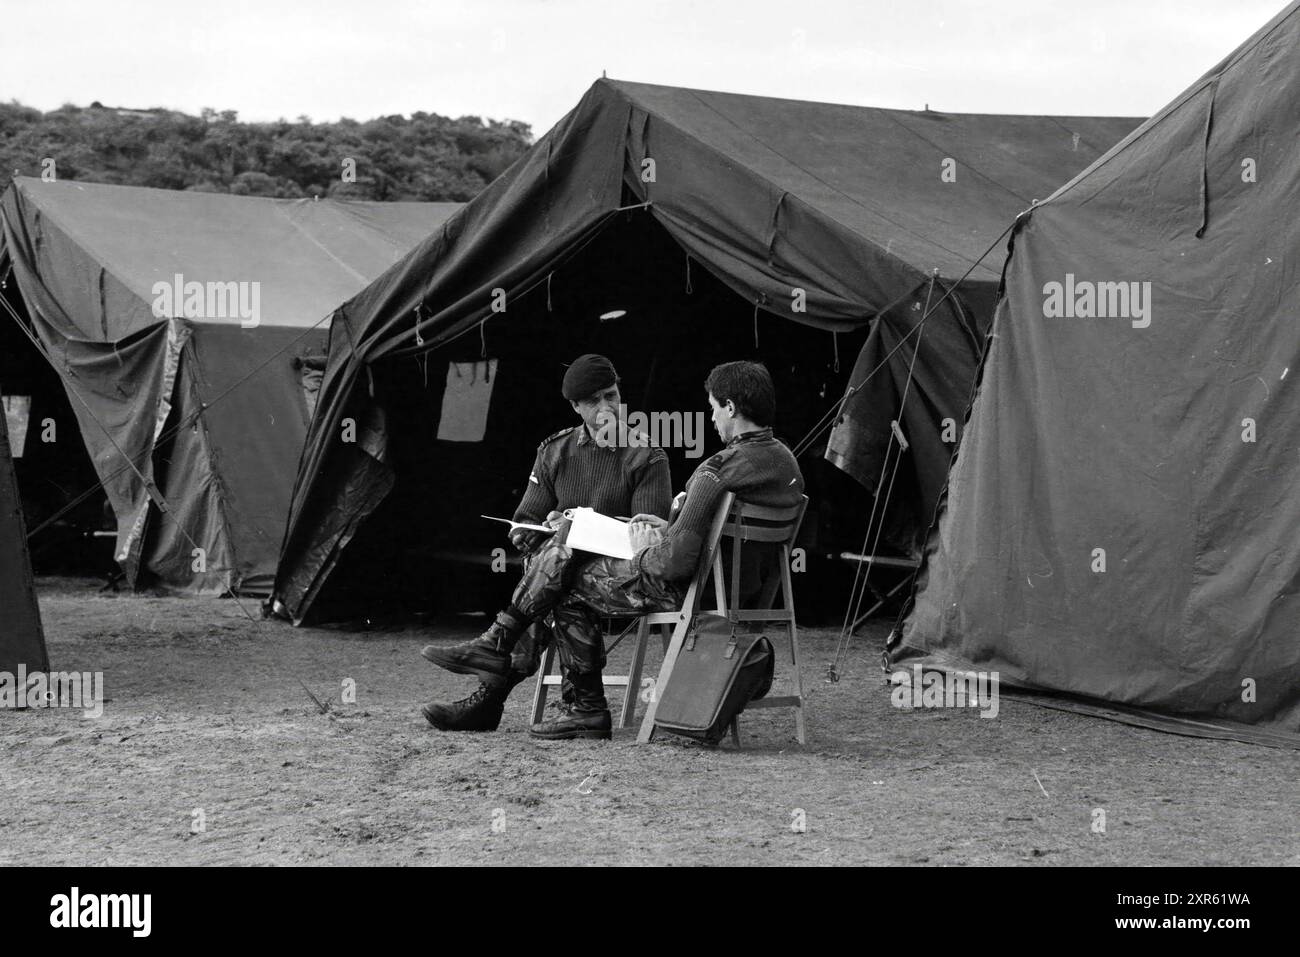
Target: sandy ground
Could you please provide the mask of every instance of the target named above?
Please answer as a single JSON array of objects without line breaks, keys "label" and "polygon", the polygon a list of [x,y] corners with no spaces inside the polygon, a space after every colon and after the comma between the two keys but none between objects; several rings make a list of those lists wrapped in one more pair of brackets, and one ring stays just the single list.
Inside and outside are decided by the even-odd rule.
[{"label": "sandy ground", "polygon": [[[530,685],[518,688],[497,734],[461,735],[431,731],[417,710],[424,699],[466,694],[473,680],[444,674],[418,657],[423,643],[472,637],[484,622],[467,617],[399,631],[361,633],[306,629],[246,618],[233,601],[99,594],[94,583],[48,578],[39,587],[53,668],[104,672],[108,700],[99,719],[64,709],[0,713],[0,864],[883,864],[928,865],[983,864],[1300,864],[1296,787],[1300,753],[1168,735],[1003,699],[997,719],[981,719],[976,711],[893,709],[876,663],[884,632],[878,627],[856,641],[845,678],[834,685],[822,679],[836,636],[822,630],[803,633],[810,698],[808,747],[796,746],[790,711],[764,711],[742,719],[746,748],[712,750],[674,740],[638,747],[626,731],[609,743],[535,742],[525,733]],[[342,681],[355,680],[357,703],[341,704]],[[330,704],[322,715],[298,682]],[[1091,830],[1097,808],[1105,810],[1105,834]],[[205,830],[193,834],[194,810],[202,809]]]}]

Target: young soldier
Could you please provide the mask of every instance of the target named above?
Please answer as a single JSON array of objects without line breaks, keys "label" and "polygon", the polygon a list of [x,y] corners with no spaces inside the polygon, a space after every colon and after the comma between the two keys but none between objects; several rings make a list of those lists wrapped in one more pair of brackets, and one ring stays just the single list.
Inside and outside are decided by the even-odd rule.
[{"label": "young soldier", "polygon": [[720,500],[729,491],[747,503],[782,508],[799,503],[804,483],[794,455],[771,434],[776,402],[772,381],[764,365],[750,362],[730,362],[714,368],[705,382],[714,426],[727,447],[698,467],[687,484],[684,501],[671,524],[652,514],[635,514],[630,533],[636,553],[632,559],[594,558],[551,540],[541,545],[515,591],[511,602],[485,634],[473,641],[439,651],[438,663],[454,671],[500,680],[511,672],[511,652],[530,623],[548,614],[554,619],[557,647],[574,689],[574,705],[566,716],[531,727],[530,734],[543,739],[610,738],[611,718],[603,688],[604,646],[599,621],[601,615],[638,614],[676,608],[694,571]]},{"label": "young soldier", "polygon": [[[662,518],[668,514],[672,483],[664,450],[649,447],[649,439],[640,433],[620,433],[618,413],[621,401],[617,373],[609,358],[589,353],[576,359],[565,373],[561,392],[582,420],[579,425],[557,432],[540,443],[524,495],[513,517],[516,522],[557,524],[563,510],[585,505],[605,514],[631,515],[643,511]],[[544,615],[538,615],[534,626],[514,645],[510,667],[502,673],[483,675],[478,689],[464,699],[447,704],[432,702],[421,708],[430,725],[444,731],[488,731],[497,729],[509,691],[536,671],[544,649],[553,636]],[[525,577],[534,561],[536,549],[546,540],[542,533],[519,529],[511,533],[511,541],[525,556]],[[431,645],[421,652],[427,659],[455,671],[456,657],[451,650]],[[565,698],[573,697],[566,681]]]}]

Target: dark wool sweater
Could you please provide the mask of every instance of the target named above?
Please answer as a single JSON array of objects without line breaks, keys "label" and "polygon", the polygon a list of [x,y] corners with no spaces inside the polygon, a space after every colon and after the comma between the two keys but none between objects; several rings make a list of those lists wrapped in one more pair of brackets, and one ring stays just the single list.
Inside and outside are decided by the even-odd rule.
[{"label": "dark wool sweater", "polygon": [[633,561],[640,573],[669,581],[682,581],[693,575],[721,498],[730,491],[747,504],[774,507],[786,507],[798,504],[803,493],[803,478],[795,457],[787,447],[774,437],[769,427],[735,436],[723,450],[698,467],[686,485],[687,496],[677,517],[666,531],[662,541],[639,552]]},{"label": "dark wool sweater", "polygon": [[666,519],[671,503],[671,480],[667,456],[662,449],[649,447],[648,437],[629,429],[616,445],[602,446],[594,440],[584,425],[579,425],[550,436],[540,444],[527,487],[513,518],[518,522],[540,523],[551,511],[586,506],[608,516],[630,516],[646,512]]}]

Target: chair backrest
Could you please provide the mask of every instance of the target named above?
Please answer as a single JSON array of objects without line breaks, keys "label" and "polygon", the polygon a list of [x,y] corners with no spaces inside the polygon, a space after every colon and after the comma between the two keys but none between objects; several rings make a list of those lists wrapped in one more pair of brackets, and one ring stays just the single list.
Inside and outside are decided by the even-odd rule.
[{"label": "chair backrest", "polygon": [[[805,494],[796,505],[783,507],[760,506],[736,500],[721,533],[731,543],[730,568],[730,586],[725,595],[722,589],[717,590],[720,610],[724,605],[729,611],[743,609],[745,595],[742,591],[742,574],[744,547],[746,543],[757,543],[766,554],[758,557],[755,567],[760,575],[753,593],[758,599],[748,607],[755,609],[768,609],[772,607],[778,587],[783,586],[783,608],[794,608],[789,574],[794,544],[801,526],[808,500]],[[776,563],[764,568],[759,563],[763,557],[775,557]],[[715,556],[715,581],[721,566],[721,554]]]},{"label": "chair backrest", "polygon": [[715,570],[720,542],[724,527],[736,501],[733,493],[729,492],[723,495],[710,525],[710,529],[700,554],[695,572],[683,603],[683,611],[692,616],[699,610],[700,599],[711,574]]},{"label": "chair backrest", "polygon": [[[799,504],[783,507],[760,506],[743,502],[728,492],[720,502],[703,549],[687,598],[688,611],[695,613],[709,578],[713,578],[717,613],[727,615],[742,609],[742,567],[745,542],[759,544],[774,553],[778,563],[766,570],[756,589],[757,601],[751,608],[771,608],[778,588],[783,585],[783,608],[792,608],[789,573],[792,550],[808,503],[808,496],[802,496]],[[730,542],[730,576],[724,574],[722,543],[724,539]]]}]

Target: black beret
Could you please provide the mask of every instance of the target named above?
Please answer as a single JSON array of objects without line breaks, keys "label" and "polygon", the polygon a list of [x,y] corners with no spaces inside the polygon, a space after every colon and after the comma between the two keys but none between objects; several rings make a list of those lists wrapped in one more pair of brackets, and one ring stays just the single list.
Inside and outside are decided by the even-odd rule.
[{"label": "black beret", "polygon": [[596,354],[585,354],[575,360],[568,368],[563,378],[562,391],[564,398],[570,401],[580,401],[619,382],[619,378],[611,361],[606,357]]}]

